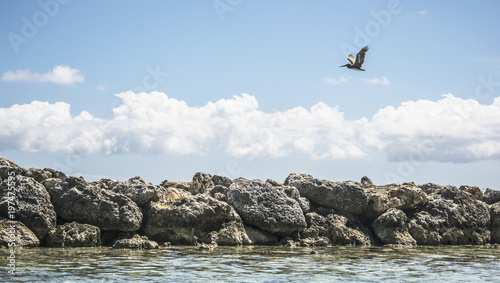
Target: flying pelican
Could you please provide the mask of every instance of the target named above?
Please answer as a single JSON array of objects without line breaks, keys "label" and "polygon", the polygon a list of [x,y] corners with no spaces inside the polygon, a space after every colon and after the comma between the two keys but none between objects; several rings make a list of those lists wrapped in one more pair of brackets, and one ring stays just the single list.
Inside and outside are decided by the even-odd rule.
[{"label": "flying pelican", "polygon": [[352,63],[340,66],[341,67],[346,67],[353,70],[358,71],[365,71],[365,70],[361,68],[361,67],[364,62],[365,54],[368,50],[369,49],[367,45],[360,50],[356,56],[356,60],[352,54],[348,54],[350,55],[346,58]]}]

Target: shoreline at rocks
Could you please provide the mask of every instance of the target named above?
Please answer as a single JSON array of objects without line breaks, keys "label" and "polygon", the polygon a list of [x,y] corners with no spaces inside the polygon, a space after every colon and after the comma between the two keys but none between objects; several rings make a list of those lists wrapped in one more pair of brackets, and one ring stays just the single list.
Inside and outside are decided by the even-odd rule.
[{"label": "shoreline at rocks", "polygon": [[[0,246],[8,248],[13,242],[16,247],[78,247],[111,246],[115,248],[153,249],[164,243],[175,245],[193,245],[209,250],[217,246],[261,245],[314,246],[356,245],[362,246],[379,245],[477,245],[500,244],[500,191],[488,189],[484,192],[473,186],[443,186],[430,183],[419,185],[408,183],[376,186],[365,176],[360,182],[319,180],[307,174],[291,173],[282,183],[271,180],[262,181],[239,178],[232,180],[226,177],[197,172],[191,182],[170,182],[166,180],[156,186],[138,176],[125,181],[106,179],[89,183],[82,178],[68,176],[54,169],[24,168],[0,156]],[[11,227],[16,227],[13,235]]]}]

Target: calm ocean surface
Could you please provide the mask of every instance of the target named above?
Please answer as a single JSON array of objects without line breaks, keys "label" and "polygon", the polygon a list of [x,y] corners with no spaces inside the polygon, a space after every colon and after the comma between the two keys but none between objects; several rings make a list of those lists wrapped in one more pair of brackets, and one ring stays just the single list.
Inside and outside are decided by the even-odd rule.
[{"label": "calm ocean surface", "polygon": [[219,247],[212,251],[202,251],[195,247],[163,247],[158,250],[115,250],[108,248],[43,248],[18,250],[16,256],[16,275],[12,276],[7,273],[7,249],[0,249],[1,264],[0,275],[2,282],[168,282],[293,282],[315,281],[320,282],[345,281],[383,281],[402,282],[459,281],[463,282],[478,281],[500,281],[500,249],[481,246],[398,248],[380,247],[350,247],[294,248],[258,246],[254,247]]}]

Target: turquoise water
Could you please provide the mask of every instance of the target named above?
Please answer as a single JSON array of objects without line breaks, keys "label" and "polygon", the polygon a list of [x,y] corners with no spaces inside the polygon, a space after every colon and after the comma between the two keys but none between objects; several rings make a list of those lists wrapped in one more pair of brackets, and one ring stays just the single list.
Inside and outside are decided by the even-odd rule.
[{"label": "turquoise water", "polygon": [[400,248],[378,247],[350,247],[294,248],[258,246],[254,247],[218,247],[212,251],[200,250],[195,247],[163,247],[157,250],[115,250],[108,248],[40,248],[18,250],[16,256],[16,276],[8,275],[7,260],[7,249],[0,250],[1,261],[0,274],[2,281],[12,282],[155,282],[294,282],[315,281],[319,282],[346,281],[424,282],[439,281],[467,282],[480,280],[496,282],[500,281],[500,249],[481,246]]}]

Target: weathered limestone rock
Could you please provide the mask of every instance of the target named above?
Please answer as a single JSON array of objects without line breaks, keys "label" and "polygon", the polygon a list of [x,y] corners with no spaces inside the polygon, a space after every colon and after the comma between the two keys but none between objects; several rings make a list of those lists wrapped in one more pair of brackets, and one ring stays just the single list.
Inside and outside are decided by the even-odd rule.
[{"label": "weathered limestone rock", "polygon": [[109,230],[130,231],[137,231],[141,226],[143,214],[137,204],[127,197],[105,189],[87,183],[82,178],[70,177],[48,189],[53,203],[58,216],[67,221],[74,221],[94,225],[103,231]]},{"label": "weathered limestone rock", "polygon": [[228,187],[227,187],[220,185],[215,185],[215,186],[207,191],[209,195],[218,200],[226,202],[227,200],[227,191],[229,190]]},{"label": "weathered limestone rock", "polygon": [[490,205],[491,225],[491,243],[493,243],[500,244],[500,202],[496,202],[495,204],[491,205]]},{"label": "weathered limestone rock", "polygon": [[0,157],[0,182],[7,179],[9,176],[13,176],[24,175],[26,171],[26,169],[25,169],[13,162],[6,159],[2,157]]},{"label": "weathered limestone rock", "polygon": [[462,185],[459,189],[460,190],[470,193],[474,198],[478,200],[483,201],[483,193],[481,189],[479,187],[475,186]]},{"label": "weathered limestone rock", "polygon": [[15,208],[14,216],[14,220],[18,220],[22,222],[36,235],[39,240],[43,241],[50,230],[56,227],[56,213],[52,204],[48,193],[44,186],[34,180],[33,178],[19,175],[6,179],[0,185],[0,216],[9,217],[9,208]]},{"label": "weathered limestone rock", "polygon": [[493,190],[488,188],[485,192],[482,200],[488,204],[496,204],[494,203],[500,202],[500,191],[498,190]]},{"label": "weathered limestone rock", "polygon": [[485,244],[490,242],[490,215],[488,207],[485,203],[478,200],[468,193],[451,186],[436,188],[429,196],[430,200],[410,216],[410,233],[419,245],[443,245],[478,244]]},{"label": "weathered limestone rock", "polygon": [[363,176],[361,180],[361,184],[363,188],[368,188],[373,187],[375,186],[371,180],[367,176]]},{"label": "weathered limestone rock", "polygon": [[82,224],[75,222],[71,222],[60,225],[50,231],[47,237],[47,246],[56,247],[93,247],[101,245],[100,236],[100,231],[98,227],[92,225],[86,224]]},{"label": "weathered limestone rock", "polygon": [[141,236],[137,234],[135,234],[132,238],[124,239],[120,239],[116,241],[115,242],[112,247],[114,249],[158,249],[159,247],[158,243],[154,241],[149,240],[146,236]]},{"label": "weathered limestone rock", "polygon": [[167,201],[151,202],[147,207],[145,213],[146,223],[145,221],[144,232],[150,239],[162,242],[170,242],[173,244],[195,244],[197,240],[201,242],[208,243],[216,242],[220,245],[237,245],[248,244],[250,241],[246,235],[241,219],[232,207],[207,195],[201,194],[194,196],[190,196],[178,199],[174,199]]},{"label": "weathered limestone rock", "polygon": [[52,178],[54,178],[63,179],[67,177],[64,173],[53,169],[47,168],[43,169],[33,168],[28,168],[30,169],[26,169],[24,174],[26,177],[30,177],[34,178],[37,182],[42,182],[47,179]]},{"label": "weathered limestone rock", "polygon": [[268,183],[257,180],[250,181],[242,178],[237,178],[231,185],[227,192],[227,202],[233,206],[245,224],[273,233],[286,235],[306,228],[306,223],[304,215],[300,206],[296,200],[289,197],[285,192],[288,189],[284,187],[274,187]]},{"label": "weathered limestone rock", "polygon": [[[21,222],[17,221],[11,221],[7,219],[0,219],[0,247],[12,248],[25,247],[36,247],[40,244],[39,240],[33,232]],[[13,242],[16,246],[11,246]]]},{"label": "weathered limestone rock", "polygon": [[318,206],[335,209],[336,211],[345,212],[354,215],[361,215],[367,204],[367,197],[360,183],[351,181],[339,182],[334,182],[326,180],[314,179],[311,175],[292,173],[287,178],[283,184],[295,187],[299,190],[301,196],[305,197]]},{"label": "weathered limestone rock", "polygon": [[136,176],[124,182],[118,182],[113,186],[110,189],[119,194],[129,197],[133,201],[140,207],[144,207],[148,202],[153,201],[157,201],[164,196],[166,192],[164,188],[160,186],[156,186],[140,177],[141,176]]},{"label": "weathered limestone rock", "polygon": [[376,244],[376,241],[367,227],[348,214],[338,213],[331,209],[319,208],[317,210],[306,214],[306,218],[308,227],[299,233],[302,245],[357,245],[364,246]]},{"label": "weathered limestone rock", "polygon": [[212,181],[214,185],[214,186],[221,185],[219,186],[229,187],[232,183],[233,182],[230,178],[223,176],[215,175],[212,177]]},{"label": "weathered limestone rock", "polygon": [[364,216],[370,220],[373,220],[380,216],[391,208],[395,208],[403,210],[412,209],[417,207],[427,202],[429,196],[413,183],[405,183],[401,185],[396,185],[394,184],[382,186],[376,186],[365,189],[368,201],[368,204]]},{"label": "weathered limestone rock", "polygon": [[401,210],[395,208],[391,208],[386,212],[378,217],[372,224],[375,234],[382,243],[387,244],[395,244],[408,246],[409,245],[416,245],[416,242],[409,232],[406,214]]},{"label": "weathered limestone rock", "polygon": [[209,188],[215,187],[214,186],[214,184],[212,180],[212,175],[207,173],[198,172],[193,176],[192,183],[192,184],[190,188],[190,192],[194,195],[196,194],[203,193]]}]

